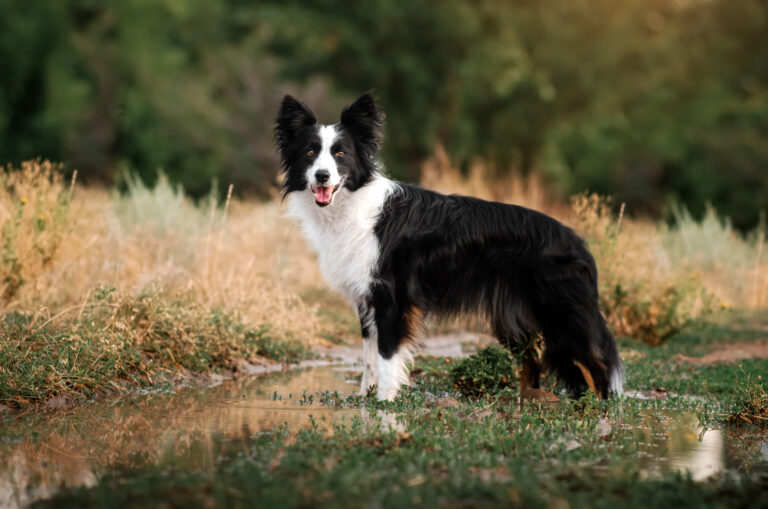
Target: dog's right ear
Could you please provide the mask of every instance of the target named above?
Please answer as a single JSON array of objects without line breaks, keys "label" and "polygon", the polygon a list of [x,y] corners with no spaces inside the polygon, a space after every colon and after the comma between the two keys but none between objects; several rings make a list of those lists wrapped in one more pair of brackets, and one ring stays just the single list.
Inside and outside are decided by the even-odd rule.
[{"label": "dog's right ear", "polygon": [[283,99],[281,105],[276,121],[275,132],[275,138],[282,155],[285,157],[287,151],[290,145],[296,138],[298,132],[303,128],[317,124],[317,118],[310,108],[290,95],[286,95]]}]

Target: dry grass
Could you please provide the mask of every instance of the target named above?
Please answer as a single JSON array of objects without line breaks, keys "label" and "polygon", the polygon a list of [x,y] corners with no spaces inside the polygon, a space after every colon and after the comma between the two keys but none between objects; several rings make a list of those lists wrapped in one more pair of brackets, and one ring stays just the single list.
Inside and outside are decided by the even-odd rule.
[{"label": "dry grass", "polygon": [[538,210],[559,218],[566,217],[569,212],[568,205],[545,186],[538,174],[533,174],[525,178],[514,171],[501,178],[491,178],[487,167],[481,162],[474,162],[465,176],[456,168],[452,166],[444,149],[438,147],[434,156],[422,166],[421,185],[430,189],[447,194],[463,194],[489,200],[515,204]]},{"label": "dry grass", "polygon": [[7,302],[13,300],[20,289],[31,285],[48,270],[56,255],[68,222],[68,212],[72,189],[65,188],[55,165],[47,162],[25,162],[20,172],[10,169],[0,172],[0,231],[2,235],[2,256],[0,260],[0,298]]},{"label": "dry grass", "polygon": [[[196,206],[162,177],[155,188],[149,189],[139,182],[129,179],[129,191],[124,197],[99,189],[77,188],[69,201],[62,200],[71,192],[47,163],[33,164],[29,163],[19,172],[8,172],[0,201],[0,222],[18,232],[12,246],[7,241],[4,256],[4,311],[32,312],[64,319],[75,313],[97,287],[114,287],[120,295],[136,295],[151,287],[169,296],[180,295],[208,308],[223,308],[236,312],[250,324],[269,326],[273,334],[302,340],[311,343],[318,341],[323,330],[318,318],[318,306],[301,299],[300,293],[323,285],[313,259],[291,222],[284,218],[278,204],[230,201],[223,208],[210,201]],[[35,225],[39,215],[47,215],[64,218],[55,222],[56,228],[40,233]]]},{"label": "dry grass", "polygon": [[[128,177],[128,193],[121,195],[100,189],[73,187],[58,176],[55,166],[46,162],[29,162],[19,171],[5,171],[0,177],[0,226],[3,232],[0,296],[3,311],[24,311],[59,320],[73,316],[97,287],[113,287],[119,295],[134,296],[151,288],[173,298],[180,295],[203,307],[231,310],[252,326],[269,326],[274,335],[312,343],[356,335],[356,323],[350,310],[327,290],[313,256],[293,223],[284,217],[280,204],[233,200],[221,205],[210,199],[194,205],[162,176],[152,190]],[[514,203],[544,211],[573,226],[587,238],[599,264],[605,311],[615,330],[656,343],[711,307],[708,296],[715,296],[716,305],[758,309],[768,304],[768,257],[764,253],[764,233],[745,241],[712,215],[699,224],[682,214],[675,229],[616,216],[605,201],[594,197],[577,197],[569,206],[549,192],[535,174],[527,179],[514,175],[498,181],[487,178],[483,164],[474,164],[467,177],[451,166],[445,153],[439,150],[423,169],[423,185],[444,192],[455,192]]]}]

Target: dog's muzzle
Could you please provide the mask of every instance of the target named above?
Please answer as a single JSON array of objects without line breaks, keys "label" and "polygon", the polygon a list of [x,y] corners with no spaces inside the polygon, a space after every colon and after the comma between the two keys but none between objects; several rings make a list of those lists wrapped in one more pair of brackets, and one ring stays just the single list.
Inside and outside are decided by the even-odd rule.
[{"label": "dog's muzzle", "polygon": [[331,204],[334,196],[343,183],[344,179],[343,178],[334,186],[319,183],[311,186],[311,189],[315,197],[315,201],[318,206],[324,207]]}]

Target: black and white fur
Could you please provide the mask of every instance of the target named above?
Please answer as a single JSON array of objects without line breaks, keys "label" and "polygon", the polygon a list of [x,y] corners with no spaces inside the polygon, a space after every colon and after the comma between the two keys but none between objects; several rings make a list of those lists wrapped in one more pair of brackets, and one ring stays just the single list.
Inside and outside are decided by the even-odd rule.
[{"label": "black and white fur", "polygon": [[538,388],[540,368],[530,346],[535,335],[544,335],[543,361],[575,396],[591,385],[602,398],[622,390],[622,369],[616,346],[599,309],[596,266],[581,237],[554,219],[531,209],[455,195],[449,196],[387,179],[380,170],[377,158],[383,121],[372,97],[366,94],[342,111],[340,124],[319,125],[312,110],[289,95],[283,99],[275,130],[285,176],[283,189],[290,215],[296,218],[318,255],[323,277],[358,311],[363,335],[363,365],[362,393],[376,385],[379,399],[392,400],[409,381],[410,347],[424,316],[475,313],[487,318],[498,341],[522,356],[528,386]]}]

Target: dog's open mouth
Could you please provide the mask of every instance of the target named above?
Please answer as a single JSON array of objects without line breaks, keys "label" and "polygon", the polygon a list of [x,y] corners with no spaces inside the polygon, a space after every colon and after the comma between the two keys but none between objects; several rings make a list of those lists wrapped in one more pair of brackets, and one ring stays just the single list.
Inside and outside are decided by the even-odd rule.
[{"label": "dog's open mouth", "polygon": [[317,205],[323,207],[331,204],[333,197],[340,187],[343,181],[342,179],[336,186],[310,186],[313,192],[315,197],[315,201]]}]

